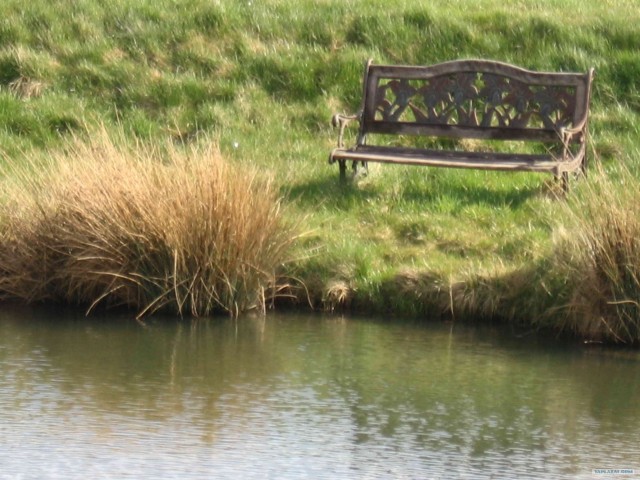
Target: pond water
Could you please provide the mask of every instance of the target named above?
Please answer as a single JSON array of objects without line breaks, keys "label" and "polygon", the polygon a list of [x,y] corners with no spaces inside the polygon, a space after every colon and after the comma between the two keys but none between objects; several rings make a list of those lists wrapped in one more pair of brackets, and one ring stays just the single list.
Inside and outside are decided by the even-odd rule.
[{"label": "pond water", "polygon": [[634,469],[615,478],[640,478],[640,352],[589,347],[551,339],[519,338],[508,330],[437,323],[418,324],[409,322],[314,316],[276,315],[258,318],[198,320],[152,319],[142,323],[119,317],[92,319],[33,310],[4,308],[0,313],[0,479],[145,478],[313,479],[514,478],[611,478],[595,469]]}]

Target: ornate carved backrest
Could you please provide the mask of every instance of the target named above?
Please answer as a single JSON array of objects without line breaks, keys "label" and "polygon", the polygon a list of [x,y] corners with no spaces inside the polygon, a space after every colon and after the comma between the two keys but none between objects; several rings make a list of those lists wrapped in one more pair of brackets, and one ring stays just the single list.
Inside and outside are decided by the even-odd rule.
[{"label": "ornate carved backrest", "polygon": [[558,133],[562,128],[575,126],[586,119],[592,74],[554,73],[533,72],[499,62],[474,60],[449,62],[428,67],[390,66],[366,64],[362,133],[399,133],[457,137],[492,138],[523,140],[558,141]]}]

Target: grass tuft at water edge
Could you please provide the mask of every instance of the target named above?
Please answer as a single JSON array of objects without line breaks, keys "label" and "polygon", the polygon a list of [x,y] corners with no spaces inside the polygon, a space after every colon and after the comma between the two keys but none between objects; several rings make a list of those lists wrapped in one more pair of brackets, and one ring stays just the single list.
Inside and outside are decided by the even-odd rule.
[{"label": "grass tuft at water edge", "polygon": [[229,165],[214,145],[182,147],[169,144],[161,148],[120,142],[102,130],[88,140],[74,139],[65,150],[52,154],[44,163],[35,158],[4,176],[4,195],[0,204],[0,298],[34,302],[51,301],[85,306],[90,310],[98,306],[135,308],[140,316],[159,310],[199,316],[222,312],[234,315],[253,308],[263,308],[295,236],[293,221],[284,220],[277,191],[270,179],[252,170]]}]

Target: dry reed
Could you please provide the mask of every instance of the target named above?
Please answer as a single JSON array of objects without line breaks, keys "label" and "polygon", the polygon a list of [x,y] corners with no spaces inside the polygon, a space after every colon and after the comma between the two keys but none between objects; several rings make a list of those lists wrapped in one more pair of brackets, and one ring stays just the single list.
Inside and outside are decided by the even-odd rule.
[{"label": "dry reed", "polygon": [[226,164],[215,147],[193,147],[184,151],[170,145],[162,149],[141,146],[127,147],[123,141],[115,141],[103,130],[88,142],[75,140],[65,152],[54,154],[46,168],[30,166],[13,170],[4,176],[4,191],[0,201],[0,298],[34,302],[49,301],[86,306],[90,312],[97,305],[135,308],[139,316],[161,310],[198,316],[224,312],[235,315],[250,308],[264,308],[266,291],[274,286],[276,275],[295,237],[293,224],[284,221],[276,189],[272,182],[255,173]]},{"label": "dry reed", "polygon": [[640,203],[640,182],[629,171],[623,171],[615,179],[601,173],[593,177],[569,203],[573,221],[564,235],[559,257],[561,268],[566,270],[570,287],[569,314],[566,318],[566,327],[588,338],[631,344],[640,343],[640,215],[637,208]]}]

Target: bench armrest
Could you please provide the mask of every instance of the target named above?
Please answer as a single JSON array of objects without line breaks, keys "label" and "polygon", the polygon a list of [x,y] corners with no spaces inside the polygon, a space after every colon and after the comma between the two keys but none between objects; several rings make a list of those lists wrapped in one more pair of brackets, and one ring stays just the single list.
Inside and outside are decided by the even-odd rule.
[{"label": "bench armrest", "polygon": [[586,114],[582,120],[572,127],[566,127],[561,129],[560,132],[563,141],[566,145],[571,141],[574,136],[579,135],[585,132],[588,118]]},{"label": "bench armrest", "polygon": [[332,118],[332,125],[335,127],[339,127],[338,144],[338,148],[343,148],[344,146],[343,138],[345,129],[350,122],[355,120],[360,122],[361,115],[357,114],[353,115],[335,114]]},{"label": "bench armrest", "polygon": [[[584,162],[587,124],[587,114],[584,118],[573,127],[563,128],[559,131],[563,145],[563,158],[566,160],[573,160],[582,157]],[[571,144],[574,140],[574,137],[578,137],[578,142],[580,145],[579,151],[572,151]]]}]

